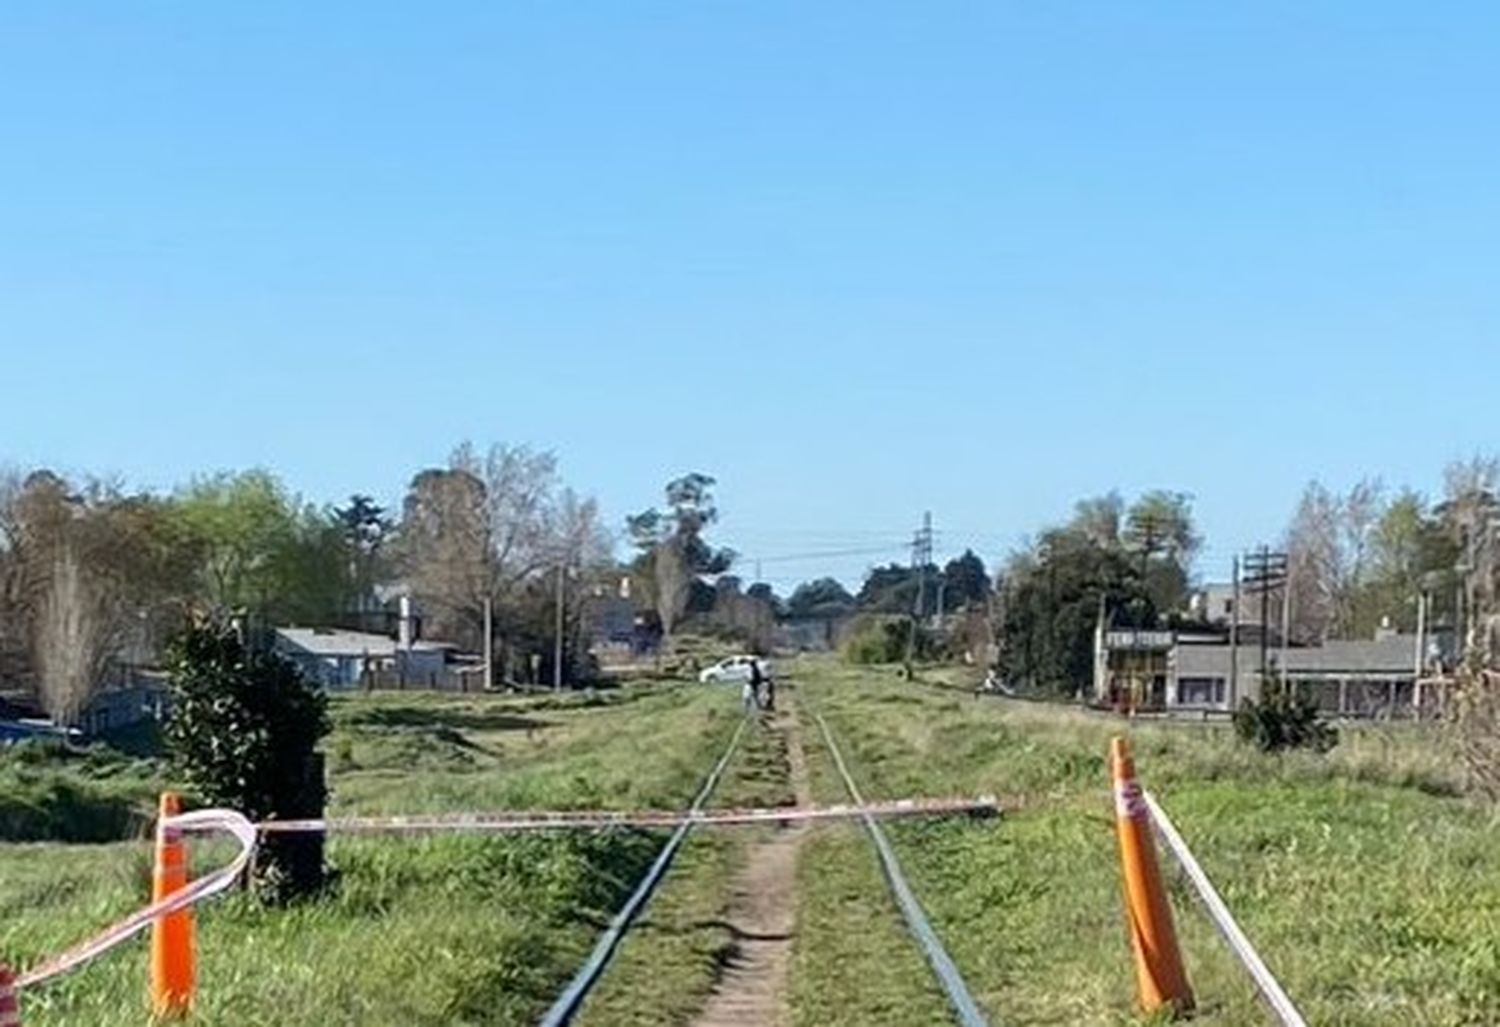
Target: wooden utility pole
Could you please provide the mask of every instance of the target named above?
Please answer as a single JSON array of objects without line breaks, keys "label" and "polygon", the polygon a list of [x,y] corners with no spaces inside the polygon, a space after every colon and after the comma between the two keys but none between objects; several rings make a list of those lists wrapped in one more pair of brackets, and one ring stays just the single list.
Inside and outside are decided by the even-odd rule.
[{"label": "wooden utility pole", "polygon": [[[1263,688],[1267,675],[1268,653],[1269,587],[1266,581],[1262,580],[1260,584],[1261,600],[1260,625],[1260,663],[1259,672]],[[1264,578],[1269,564],[1269,548],[1262,544],[1259,565],[1261,569],[1261,577]]]},{"label": "wooden utility pole", "polygon": [[492,601],[490,597],[486,596],[483,603],[484,631],[484,683],[486,692],[494,690],[493,661],[493,626]]},{"label": "wooden utility pole", "polygon": [[1414,663],[1413,711],[1415,719],[1420,719],[1422,710],[1422,679],[1425,672],[1426,631],[1428,595],[1425,589],[1418,594]]},{"label": "wooden utility pole", "polygon": [[553,667],[553,686],[555,691],[561,691],[563,677],[563,643],[564,621],[564,582],[566,570],[566,563],[559,563],[557,569],[555,607]]},{"label": "wooden utility pole", "polygon": [[1238,656],[1240,607],[1241,601],[1240,578],[1240,563],[1238,555],[1233,557],[1232,570],[1232,586],[1230,644],[1230,682],[1228,692],[1228,700],[1231,711],[1236,709],[1238,703],[1239,677]]},{"label": "wooden utility pole", "polygon": [[1282,585],[1280,666],[1283,688],[1289,684],[1288,671],[1289,641],[1291,622],[1291,595],[1289,575]]},{"label": "wooden utility pole", "polygon": [[1260,595],[1259,645],[1260,653],[1259,675],[1261,687],[1264,687],[1268,674],[1269,612],[1269,596],[1272,589],[1287,584],[1289,579],[1287,554],[1272,551],[1269,546],[1263,545],[1257,550],[1246,556],[1245,564],[1247,581]]}]

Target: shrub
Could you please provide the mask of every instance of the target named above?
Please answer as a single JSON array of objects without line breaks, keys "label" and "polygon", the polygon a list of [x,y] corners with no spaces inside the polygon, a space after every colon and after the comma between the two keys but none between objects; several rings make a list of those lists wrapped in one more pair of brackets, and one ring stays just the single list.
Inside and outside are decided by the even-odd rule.
[{"label": "shrub", "polygon": [[[253,820],[322,817],[327,795],[319,741],[330,729],[324,694],[306,683],[296,667],[273,653],[249,651],[228,626],[206,623],[192,626],[176,639],[168,651],[172,704],[166,728],[167,743],[175,765],[204,802],[236,809]],[[311,833],[268,834],[259,847],[256,882],[267,897],[282,899],[309,894],[322,887],[325,873],[322,835]]]},{"label": "shrub", "polygon": [[1326,753],[1338,743],[1338,731],[1320,719],[1316,705],[1277,685],[1267,683],[1260,702],[1246,698],[1234,715],[1235,731],[1240,738],[1266,752],[1298,748],[1308,748],[1320,753]]},{"label": "shrub", "polygon": [[1467,775],[1469,786],[1493,802],[1500,802],[1500,672],[1467,667],[1458,674],[1452,707],[1449,712],[1450,732]]},{"label": "shrub", "polygon": [[[871,617],[861,621],[846,642],[843,651],[846,662],[863,665],[868,664],[896,663],[905,661],[912,630],[910,619],[902,617]],[[916,631],[914,656],[917,661],[930,661],[939,655],[938,638],[929,630],[918,627]]]}]

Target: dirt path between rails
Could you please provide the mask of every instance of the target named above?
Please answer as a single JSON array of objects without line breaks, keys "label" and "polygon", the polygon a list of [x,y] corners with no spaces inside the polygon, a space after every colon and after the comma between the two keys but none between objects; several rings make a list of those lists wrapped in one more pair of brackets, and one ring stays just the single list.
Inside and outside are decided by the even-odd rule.
[{"label": "dirt path between rails", "polygon": [[[717,985],[695,1022],[698,1027],[747,1027],[751,1025],[785,1025],[791,1021],[785,985],[796,926],[796,874],[799,849],[808,829],[805,822],[773,829],[774,833],[750,845],[745,864],[735,882],[727,918],[735,941]],[[783,690],[770,727],[784,735],[790,784],[798,806],[812,805],[799,723],[791,707],[796,698]]]}]

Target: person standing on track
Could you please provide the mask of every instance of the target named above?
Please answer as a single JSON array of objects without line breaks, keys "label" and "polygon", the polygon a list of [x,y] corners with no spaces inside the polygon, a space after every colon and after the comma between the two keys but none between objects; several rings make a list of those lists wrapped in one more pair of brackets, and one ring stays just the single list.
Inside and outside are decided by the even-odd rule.
[{"label": "person standing on track", "polygon": [[753,657],[750,661],[750,675],[746,686],[748,695],[752,697],[757,708],[766,708],[761,695],[765,679],[759,659]]}]

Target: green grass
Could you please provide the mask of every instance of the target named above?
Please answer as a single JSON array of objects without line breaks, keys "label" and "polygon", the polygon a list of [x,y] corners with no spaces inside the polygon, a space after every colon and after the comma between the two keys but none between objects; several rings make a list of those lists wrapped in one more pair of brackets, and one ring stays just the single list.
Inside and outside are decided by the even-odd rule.
[{"label": "green grass", "polygon": [[[1408,726],[1348,728],[1331,756],[1258,754],[1217,726],[1135,724],[1056,707],[973,697],[899,681],[894,673],[801,662],[794,668],[812,789],[818,802],[847,801],[810,713],[822,710],[867,798],[995,792],[1018,807],[999,820],[898,821],[887,829],[914,889],[992,1023],[1137,1024],[1105,758],[1109,736],[1129,732],[1144,783],[1156,792],[1272,968],[1314,1024],[1500,1023],[1500,840],[1492,813],[1462,797],[1462,780],[1431,733]],[[199,921],[202,986],[196,1024],[501,1024],[535,1022],[656,852],[664,831],[524,837],[336,838],[329,847],[339,885],[324,901],[268,910],[239,895],[207,904]],[[328,750],[334,813],[685,805],[740,716],[735,690],[648,686],[591,695],[523,699],[388,694],[337,701]],[[79,815],[48,782],[60,781],[139,809],[165,779],[161,764],[101,751],[62,759],[33,750],[0,758],[1,809],[27,806],[36,819],[10,837],[51,837],[85,823],[101,844],[0,843],[0,959],[28,966],[142,904],[150,875],[139,821]],[[872,847],[858,825],[823,825],[807,835],[798,872],[800,909],[788,987],[797,1024],[943,1023],[947,1005],[886,891]],[[752,830],[696,830],[582,1015],[588,1025],[686,1022],[711,990],[733,941],[724,917]],[[61,981],[22,995],[28,1025],[144,1024],[145,945],[137,941]],[[1204,1025],[1266,1023],[1266,1010],[1177,875],[1167,869],[1180,931]],[[712,804],[771,805],[792,801],[780,735],[752,729]]]},{"label": "green grass", "polygon": [[154,813],[156,795],[163,781],[157,761],[136,758],[100,744],[79,749],[48,741],[32,741],[0,749],[0,841],[34,841],[103,842],[135,837],[147,828]]},{"label": "green grass", "polygon": [[[597,988],[585,1004],[578,1022],[587,1025],[686,1023],[706,1000],[732,950],[733,938],[727,919],[736,874],[742,869],[748,845],[763,829],[743,828],[699,829],[691,833],[640,921],[630,930]],[[752,721],[707,807],[774,806],[793,804],[783,735]]]},{"label": "green grass", "polygon": [[[493,1024],[533,1022],[580,961],[599,929],[652,859],[663,834],[618,831],[592,835],[334,839],[329,853],[341,876],[330,898],[288,909],[263,909],[240,895],[204,907],[199,926],[201,987],[196,1024]],[[682,806],[726,742],[738,715],[736,698],[724,692],[694,688],[640,688],[593,698],[511,700],[430,696],[355,697],[335,704],[336,731],[329,741],[334,812],[433,811],[511,807]],[[0,845],[0,958],[24,965],[57,951],[142,903],[147,892],[147,864],[144,845]],[[68,977],[22,995],[28,1025],[97,1025],[144,1022],[145,945],[137,941]]]},{"label": "green grass", "polygon": [[[1223,730],[1203,726],[1147,725],[1130,729],[1143,782],[1158,794],[1244,927],[1312,1023],[1488,1023],[1500,1020],[1500,848],[1491,815],[1453,795],[1456,777],[1425,736],[1408,730],[1350,729],[1334,756],[1266,756],[1241,747]],[[1108,738],[1126,725],[1087,714],[1021,703],[966,698],[831,670],[811,675],[811,690],[869,798],[995,791],[1023,806],[997,823],[954,821],[893,824],[889,833],[917,894],[980,1001],[997,1022],[1081,1024],[1133,1022],[1131,973],[1118,889],[1118,868],[1105,762]],[[1203,1011],[1197,1023],[1263,1023],[1265,1015],[1242,972],[1175,874],[1169,873],[1183,946]],[[899,972],[913,980],[923,972],[870,947],[845,954],[841,972],[856,982]],[[833,1008],[861,998],[855,985],[830,998],[819,986],[798,990]],[[818,774],[819,799],[841,798],[841,785]],[[804,998],[798,1010],[815,1023],[817,1007]]]},{"label": "green grass", "polygon": [[793,946],[790,982],[794,1022],[803,1027],[838,1025],[948,1023],[947,1003],[906,929],[888,893],[873,849],[861,827],[850,825],[818,827],[803,845],[798,871],[799,904],[797,934]]}]

